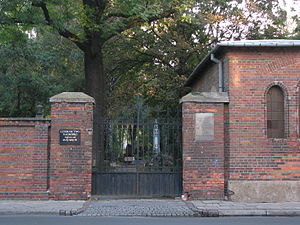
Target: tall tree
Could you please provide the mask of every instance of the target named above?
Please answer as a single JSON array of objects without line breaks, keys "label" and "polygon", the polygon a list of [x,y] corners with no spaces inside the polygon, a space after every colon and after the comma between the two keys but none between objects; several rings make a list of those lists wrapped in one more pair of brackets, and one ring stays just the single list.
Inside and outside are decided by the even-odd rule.
[{"label": "tall tree", "polygon": [[148,104],[156,106],[159,105],[170,107],[176,107],[179,99],[185,92],[182,86],[187,77],[201,60],[211,49],[218,41],[247,39],[283,38],[287,35],[286,22],[286,12],[282,10],[278,2],[269,0],[243,1],[208,0],[204,1],[185,1],[191,4],[181,8],[181,11],[168,18],[150,23],[145,24],[141,27],[135,27],[124,32],[116,36],[108,42],[104,49],[106,57],[105,61],[107,73],[110,78],[111,102],[118,108],[123,99],[124,108],[130,100],[135,101],[131,96],[141,96]]},{"label": "tall tree", "polygon": [[100,150],[101,141],[101,131],[100,120],[105,115],[106,93],[106,84],[103,67],[103,55],[102,48],[107,41],[116,35],[133,27],[139,26],[145,22],[149,23],[172,15],[177,9],[182,1],[178,0],[154,0],[150,1],[142,0],[13,0],[9,1],[0,1],[0,20],[2,25],[13,24],[20,26],[46,26],[50,27],[62,36],[74,43],[84,54],[84,65],[86,88],[87,93],[94,97],[96,101],[93,144],[94,148],[94,154],[97,163],[103,161],[103,155],[98,153],[104,152]]},{"label": "tall tree", "polygon": [[[9,1],[0,1],[0,22],[2,26],[14,24],[25,29],[33,27],[48,27],[73,43],[84,53],[84,68],[86,88],[87,93],[94,97],[96,101],[94,132],[94,154],[97,163],[103,161],[100,148],[102,140],[100,122],[105,113],[107,84],[104,71],[103,50],[107,43],[120,34],[125,34],[129,37],[143,38],[141,31],[155,35],[151,40],[155,42],[149,49],[135,48],[145,56],[155,50],[159,57],[152,57],[154,65],[164,65],[164,74],[168,73],[168,67],[176,70],[180,80],[185,73],[187,66],[193,59],[195,54],[190,54],[189,45],[185,44],[188,37],[193,46],[205,40],[209,43],[213,43],[218,39],[212,39],[213,36],[219,38],[223,37],[229,38],[234,35],[243,33],[236,31],[246,27],[250,31],[262,24],[254,22],[262,19],[266,22],[280,16],[277,8],[278,0],[237,0],[233,1],[219,0],[191,0],[187,1],[181,0],[62,0],[11,0]],[[171,52],[163,53],[165,46],[180,49],[172,52],[181,54],[177,57],[172,57]],[[230,33],[226,32],[227,19],[230,14],[232,19]],[[244,21],[252,21],[255,28],[248,27]],[[207,39],[203,30],[208,34],[214,32]],[[171,37],[173,33],[179,34],[176,38]],[[198,28],[193,32],[194,22]],[[186,53],[190,55],[187,60],[185,56]],[[159,46],[159,39],[164,45]],[[243,10],[247,8],[247,12],[243,14]],[[170,44],[165,45],[165,40]]]}]

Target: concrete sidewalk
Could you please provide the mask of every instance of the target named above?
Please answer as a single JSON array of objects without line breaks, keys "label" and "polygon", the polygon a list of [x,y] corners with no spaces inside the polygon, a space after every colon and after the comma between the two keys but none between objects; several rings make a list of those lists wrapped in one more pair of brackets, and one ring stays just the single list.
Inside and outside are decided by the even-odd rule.
[{"label": "concrete sidewalk", "polygon": [[32,215],[73,215],[81,213],[84,209],[86,202],[87,201],[23,201],[19,200],[21,201],[0,201],[0,215],[27,215],[25,214]]},{"label": "concrete sidewalk", "polygon": [[0,215],[18,215],[22,214],[35,215],[68,215],[91,216],[139,216],[162,217],[206,217],[229,216],[300,216],[300,202],[268,203],[244,203],[225,201],[186,201],[167,199],[121,199],[117,200],[82,201],[0,201]]},{"label": "concrete sidewalk", "polygon": [[224,201],[190,201],[192,202],[187,202],[193,210],[198,212],[201,216],[300,216],[300,202],[293,202],[271,203],[247,203]]}]

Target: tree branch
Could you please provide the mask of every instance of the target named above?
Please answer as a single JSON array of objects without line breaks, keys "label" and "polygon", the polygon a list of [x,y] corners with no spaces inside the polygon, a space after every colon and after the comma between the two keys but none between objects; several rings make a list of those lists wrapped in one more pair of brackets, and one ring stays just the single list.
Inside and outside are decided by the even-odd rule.
[{"label": "tree branch", "polygon": [[135,26],[137,25],[135,24],[141,23],[139,24],[146,22],[150,23],[161,19],[171,17],[175,12],[175,10],[171,10],[167,11],[159,15],[157,15],[150,17],[146,20],[145,20],[141,18],[133,19],[134,20],[129,20],[126,25],[127,25],[126,29],[129,29]]},{"label": "tree branch", "polygon": [[46,3],[42,2],[36,2],[31,4],[33,5],[31,6],[37,7],[42,9],[44,17],[47,23],[47,25],[52,27],[57,30],[60,35],[71,41],[75,44],[82,50],[84,51],[85,49],[85,45],[80,39],[78,36],[68,30],[64,28],[63,29],[57,26],[53,21],[50,16],[49,11],[47,7]]},{"label": "tree branch", "polygon": [[111,13],[107,15],[103,18],[106,20],[113,17],[125,18],[129,18],[130,16],[130,15],[122,13]]},{"label": "tree branch", "polygon": [[45,3],[43,2],[34,2],[33,1],[32,6],[41,8],[43,12],[45,19],[47,23],[47,25],[52,26],[53,26],[53,22],[50,17],[49,12]]},{"label": "tree branch", "polygon": [[168,40],[170,39],[163,39],[155,30],[153,25],[151,28],[151,30],[154,34],[154,35],[164,42],[173,46],[172,42],[170,41]]},{"label": "tree branch", "polygon": [[0,21],[0,25],[10,25],[12,24],[10,23],[23,25],[30,24],[32,25],[37,24],[32,21],[23,21],[16,18],[9,18],[9,21]]},{"label": "tree branch", "polygon": [[[132,69],[139,66],[144,65],[142,64],[150,62],[147,60],[128,59],[126,60],[121,60],[117,62],[116,63],[117,67],[116,65],[112,70],[108,71],[111,73],[109,74],[115,74],[118,69],[125,67],[122,65],[130,65],[130,69]],[[111,89],[112,88],[118,83],[120,79],[126,75],[126,73],[122,73],[116,77],[115,76],[113,81],[112,79],[110,82]]]},{"label": "tree branch", "polygon": [[[172,9],[170,10],[164,12],[164,13],[150,17],[146,20],[142,18],[129,18],[132,16],[127,16],[124,14],[115,14],[120,16],[122,17],[118,17],[123,19],[124,26],[120,27],[121,28],[117,30],[116,33],[121,33],[126,30],[130,29],[134,27],[140,26],[142,24],[146,22],[150,23],[161,19],[171,17],[175,12],[176,11]],[[115,36],[115,33],[107,37],[106,40],[108,40]],[[122,15],[124,16],[121,16]]]}]

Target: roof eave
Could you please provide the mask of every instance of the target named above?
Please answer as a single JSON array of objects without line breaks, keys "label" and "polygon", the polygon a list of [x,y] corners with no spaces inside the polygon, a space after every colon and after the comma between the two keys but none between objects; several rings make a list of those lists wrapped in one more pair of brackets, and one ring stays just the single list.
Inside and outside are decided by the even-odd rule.
[{"label": "roof eave", "polygon": [[217,52],[222,48],[235,47],[300,47],[300,41],[298,40],[252,40],[248,41],[227,41],[218,43],[205,57],[196,67],[184,84],[185,87],[190,87],[191,84],[196,77],[199,73],[207,64],[210,60],[210,56],[211,54],[215,54]]},{"label": "roof eave", "polygon": [[196,77],[198,74],[206,65],[210,60],[210,55],[216,53],[221,46],[220,45],[216,45],[205,57],[196,67],[190,75],[184,84],[184,87],[189,87],[189,86]]}]

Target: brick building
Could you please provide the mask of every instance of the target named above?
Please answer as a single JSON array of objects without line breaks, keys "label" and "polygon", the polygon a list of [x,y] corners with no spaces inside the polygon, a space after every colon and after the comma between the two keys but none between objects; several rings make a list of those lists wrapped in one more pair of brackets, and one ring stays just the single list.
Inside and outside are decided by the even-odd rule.
[{"label": "brick building", "polygon": [[264,202],[291,201],[300,201],[300,112],[300,40],[256,40],[254,41],[239,41],[221,42],[204,58],[187,80],[186,85],[190,87],[192,91],[181,99],[183,110],[183,187],[185,192],[190,195],[190,199],[229,199],[235,201]]}]

